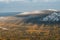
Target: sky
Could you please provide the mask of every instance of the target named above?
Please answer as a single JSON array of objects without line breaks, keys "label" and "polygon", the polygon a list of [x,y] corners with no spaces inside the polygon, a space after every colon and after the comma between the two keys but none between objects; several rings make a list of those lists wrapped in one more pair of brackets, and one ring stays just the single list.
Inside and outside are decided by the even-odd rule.
[{"label": "sky", "polygon": [[0,0],[0,12],[20,12],[31,11],[38,10],[49,9],[53,9],[60,10],[60,0]]}]

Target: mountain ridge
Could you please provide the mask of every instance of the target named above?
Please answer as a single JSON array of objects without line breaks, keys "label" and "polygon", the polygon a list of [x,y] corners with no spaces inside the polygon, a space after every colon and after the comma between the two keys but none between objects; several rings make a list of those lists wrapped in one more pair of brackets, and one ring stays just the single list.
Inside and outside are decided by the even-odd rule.
[{"label": "mountain ridge", "polygon": [[20,23],[18,22],[25,23],[29,23],[36,24],[47,23],[47,24],[51,23],[49,24],[54,23],[60,23],[60,11],[56,10],[49,9],[47,10],[35,11],[30,12],[26,12],[18,14],[15,16],[11,16],[7,17],[9,16],[5,17],[0,17],[0,21],[3,22],[13,23],[17,22]]}]

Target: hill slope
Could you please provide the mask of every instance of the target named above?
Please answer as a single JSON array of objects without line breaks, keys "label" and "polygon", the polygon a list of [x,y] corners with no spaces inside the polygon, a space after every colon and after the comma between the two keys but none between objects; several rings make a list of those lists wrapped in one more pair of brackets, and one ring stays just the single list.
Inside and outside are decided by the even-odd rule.
[{"label": "hill slope", "polygon": [[[51,10],[43,10],[43,12],[41,13],[40,12],[36,12],[35,14],[29,14],[29,13],[27,13],[28,15],[21,15],[20,14],[15,16],[6,16],[6,17],[0,17],[0,40],[60,40],[60,36],[59,35],[60,35],[60,12],[56,11],[56,10],[52,11]],[[47,14],[45,12],[49,12]],[[37,13],[39,13],[37,14]],[[44,13],[42,14],[42,13]],[[34,12],[33,13],[34,13]]]}]

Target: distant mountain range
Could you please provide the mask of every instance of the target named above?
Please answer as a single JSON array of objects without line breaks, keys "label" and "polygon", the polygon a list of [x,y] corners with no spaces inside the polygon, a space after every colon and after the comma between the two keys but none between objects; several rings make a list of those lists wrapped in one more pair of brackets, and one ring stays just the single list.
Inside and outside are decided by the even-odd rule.
[{"label": "distant mountain range", "polygon": [[9,16],[5,17],[0,17],[0,21],[2,22],[13,23],[24,23],[29,24],[27,23],[36,24],[40,24],[45,23],[46,24],[50,24],[55,23],[53,24],[58,23],[60,23],[60,11],[52,9],[47,9],[49,10],[43,10],[37,11],[27,12],[19,13],[14,16],[11,16],[7,17]]},{"label": "distant mountain range", "polygon": [[18,14],[22,12],[0,12],[0,16],[16,16],[14,15]]}]

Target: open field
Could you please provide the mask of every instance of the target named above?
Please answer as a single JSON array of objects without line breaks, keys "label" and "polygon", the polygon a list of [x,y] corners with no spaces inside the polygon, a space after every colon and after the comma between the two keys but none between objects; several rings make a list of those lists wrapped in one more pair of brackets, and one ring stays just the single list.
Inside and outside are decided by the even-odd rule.
[{"label": "open field", "polygon": [[34,24],[35,25],[31,24],[23,24],[25,25],[21,24],[13,24],[9,23],[11,24],[7,23],[0,23],[0,40],[60,40],[60,25],[58,24],[51,25],[49,24],[50,25],[44,24],[40,25]]}]

